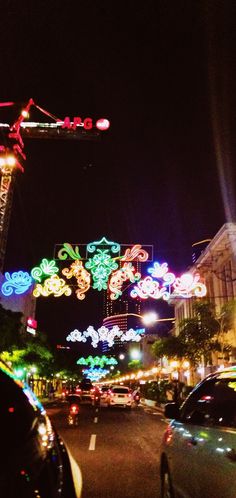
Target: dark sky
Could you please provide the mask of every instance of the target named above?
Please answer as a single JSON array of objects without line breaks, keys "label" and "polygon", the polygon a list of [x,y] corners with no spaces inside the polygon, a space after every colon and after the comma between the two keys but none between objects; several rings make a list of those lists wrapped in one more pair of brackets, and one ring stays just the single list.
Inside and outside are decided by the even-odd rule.
[{"label": "dark sky", "polygon": [[[140,4],[135,1],[30,1],[3,1],[0,6],[0,49],[1,59],[0,100],[26,103],[31,96],[38,105],[58,116],[107,117],[112,123],[99,142],[35,140],[25,140],[26,161],[24,174],[17,175],[7,249],[5,270],[32,269],[43,257],[52,258],[55,244],[65,242],[86,244],[103,236],[124,244],[141,243],[154,245],[156,259],[168,262],[172,271],[182,272],[191,264],[191,243],[213,237],[225,222],[235,220],[235,209],[236,49],[236,1],[148,0]],[[61,339],[73,328],[99,324],[101,317],[101,298],[93,291],[86,303],[71,298],[62,306],[66,298],[37,302],[37,316],[41,329]],[[31,119],[39,119],[40,115],[32,113]],[[1,110],[2,122],[7,117]]]}]

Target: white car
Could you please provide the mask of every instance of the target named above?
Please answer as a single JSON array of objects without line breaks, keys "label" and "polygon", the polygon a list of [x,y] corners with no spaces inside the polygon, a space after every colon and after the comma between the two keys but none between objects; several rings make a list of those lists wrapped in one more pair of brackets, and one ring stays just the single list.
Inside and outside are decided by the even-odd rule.
[{"label": "white car", "polygon": [[107,406],[111,407],[114,406],[120,406],[125,407],[129,409],[131,409],[132,403],[133,401],[131,392],[129,388],[121,385],[122,386],[115,386],[109,389],[107,396]]}]

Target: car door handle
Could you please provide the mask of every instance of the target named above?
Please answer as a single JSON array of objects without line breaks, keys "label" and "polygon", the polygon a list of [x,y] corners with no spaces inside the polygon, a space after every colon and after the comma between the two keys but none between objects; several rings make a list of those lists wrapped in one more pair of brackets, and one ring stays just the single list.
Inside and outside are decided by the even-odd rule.
[{"label": "car door handle", "polygon": [[236,462],[236,453],[234,449],[232,447],[232,449],[226,452],[226,454],[227,458],[234,462]]}]

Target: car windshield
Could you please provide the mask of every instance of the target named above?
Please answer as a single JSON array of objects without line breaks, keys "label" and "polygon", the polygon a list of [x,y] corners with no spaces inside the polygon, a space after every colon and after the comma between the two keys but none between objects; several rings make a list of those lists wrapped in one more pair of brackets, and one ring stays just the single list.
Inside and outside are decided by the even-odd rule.
[{"label": "car windshield", "polygon": [[192,393],[182,409],[181,416],[181,420],[185,420],[191,423],[198,423],[210,425],[219,425],[231,427],[236,427],[236,380],[235,376],[230,377],[228,373],[225,373],[214,378],[207,380]]},{"label": "car windshield", "polygon": [[113,388],[112,391],[114,393],[122,394],[126,394],[129,393],[129,389],[121,387],[121,388],[116,387],[118,388]]}]

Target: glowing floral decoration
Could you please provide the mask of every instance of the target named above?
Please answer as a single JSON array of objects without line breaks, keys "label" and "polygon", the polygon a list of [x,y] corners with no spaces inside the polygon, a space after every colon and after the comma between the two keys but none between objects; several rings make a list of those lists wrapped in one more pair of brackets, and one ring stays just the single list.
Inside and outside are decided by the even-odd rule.
[{"label": "glowing floral decoration", "polygon": [[70,288],[63,279],[59,278],[58,275],[52,275],[51,277],[45,280],[43,285],[41,284],[36,284],[33,294],[36,297],[42,296],[47,297],[51,295],[54,295],[54,297],[59,297],[63,295],[68,296],[70,296],[72,292]]},{"label": "glowing floral decoration", "polygon": [[93,357],[93,356],[90,355],[86,358],[82,357],[78,359],[76,363],[79,365],[88,365],[92,368],[97,367],[95,366],[102,368],[105,366],[103,365],[117,365],[118,362],[117,361],[114,357],[107,357],[106,355],[98,356]]},{"label": "glowing floral decoration", "polygon": [[59,270],[54,260],[48,261],[45,257],[39,267],[34,267],[31,272],[31,275],[33,279],[38,281],[41,282],[43,278],[44,278],[48,276],[56,274]]},{"label": "glowing floral decoration", "polygon": [[77,282],[78,289],[75,291],[78,299],[82,301],[85,297],[85,293],[89,290],[90,287],[91,277],[88,271],[84,268],[83,263],[81,260],[76,260],[71,264],[70,269],[66,268],[62,269],[62,274],[65,275],[67,279],[74,277],[76,278]]},{"label": "glowing floral decoration", "polygon": [[173,284],[176,278],[174,274],[168,271],[168,265],[169,264],[165,263],[160,264],[159,262],[155,262],[153,266],[154,267],[148,268],[148,274],[149,272],[152,276],[152,277],[157,279],[163,281],[164,286]]},{"label": "glowing floral decoration", "polygon": [[6,272],[4,276],[6,278],[1,287],[1,291],[3,295],[8,296],[12,295],[14,292],[17,296],[18,295],[25,293],[31,286],[33,282],[31,277],[28,272],[19,271],[18,272],[14,272],[11,274],[7,272]]},{"label": "glowing floral decoration", "polygon": [[124,263],[123,267],[120,269],[112,273],[109,283],[110,296],[111,300],[114,300],[118,298],[122,295],[122,291],[121,289],[124,282],[128,280],[133,283],[137,281],[141,278],[141,274],[135,270],[134,266],[130,263]]},{"label": "glowing floral decoration", "polygon": [[98,249],[96,254],[85,263],[85,267],[91,271],[93,279],[93,288],[99,290],[99,291],[107,289],[107,283],[109,276],[114,269],[115,271],[118,267],[118,264],[111,257],[106,249]]},{"label": "glowing floral decoration", "polygon": [[205,296],[207,292],[205,284],[203,284],[200,280],[200,275],[197,273],[193,275],[189,273],[186,273],[177,278],[173,285],[174,289],[174,295],[176,295],[185,298],[190,298],[194,296],[199,297],[203,297]]},{"label": "glowing floral decoration", "polygon": [[97,343],[106,341],[109,347],[114,346],[115,338],[119,338],[122,342],[127,341],[134,341],[139,342],[137,341],[141,340],[136,337],[140,337],[140,332],[132,329],[128,330],[127,332],[123,333],[118,326],[114,326],[110,331],[107,327],[103,326],[96,331],[93,326],[89,326],[85,331],[81,333],[77,329],[73,331],[67,336],[66,340],[74,342],[78,341],[79,342],[86,342],[87,338],[91,337],[92,341],[91,343],[94,348],[99,344]]},{"label": "glowing floral decoration", "polygon": [[58,257],[60,260],[64,260],[68,259],[68,255],[70,259],[72,259],[76,260],[81,259],[78,246],[75,247],[75,249],[73,249],[72,245],[68,243],[64,243],[63,246],[64,247],[60,249],[58,253]]},{"label": "glowing floral decoration", "polygon": [[148,261],[147,260],[149,256],[147,252],[148,251],[143,250],[141,245],[137,244],[130,248],[132,249],[128,248],[126,249],[125,253],[121,258],[122,261],[132,261],[134,260],[142,262]]},{"label": "glowing floral decoration", "polygon": [[158,281],[153,280],[153,278],[149,276],[148,276],[143,279],[139,281],[137,285],[135,285],[130,294],[132,298],[136,298],[138,297],[144,299],[152,298],[154,299],[158,299],[162,298],[164,300],[168,300],[170,297],[170,293],[164,285],[164,287],[160,287],[160,285]]},{"label": "glowing floral decoration", "polygon": [[127,341],[139,342],[141,340],[142,336],[143,335],[140,335],[139,331],[137,331],[131,328],[126,332],[122,334],[121,338],[120,338],[122,342]]},{"label": "glowing floral decoration", "polygon": [[88,368],[90,369],[85,369],[83,372],[84,376],[88,378],[93,382],[99,381],[102,378],[106,376],[109,372],[109,370],[101,368]]}]

